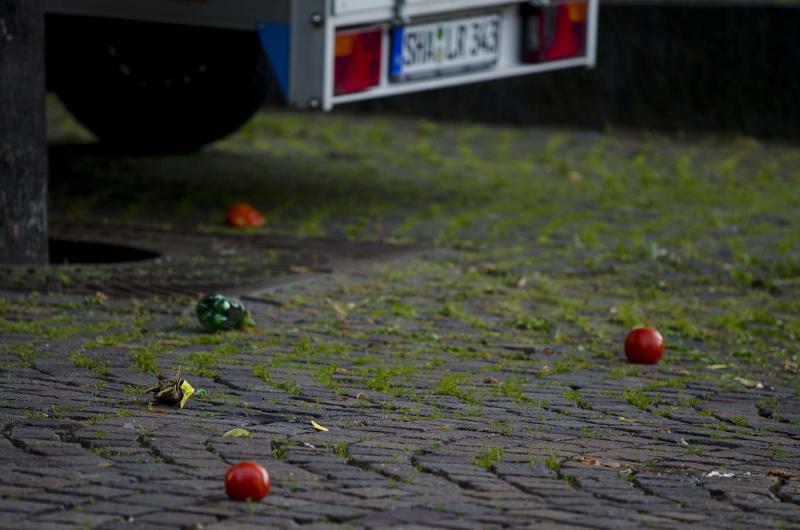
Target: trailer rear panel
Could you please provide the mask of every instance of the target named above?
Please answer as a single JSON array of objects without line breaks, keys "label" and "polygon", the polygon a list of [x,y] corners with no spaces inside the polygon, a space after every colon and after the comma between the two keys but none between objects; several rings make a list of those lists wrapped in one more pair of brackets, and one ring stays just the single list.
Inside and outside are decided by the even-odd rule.
[{"label": "trailer rear panel", "polygon": [[240,0],[233,2],[222,0],[135,0],[48,0],[48,11],[57,13],[230,28],[257,31],[287,103],[293,107],[328,110],[343,103],[566,68],[594,66],[596,53],[598,0],[543,0],[538,3],[503,0]]}]

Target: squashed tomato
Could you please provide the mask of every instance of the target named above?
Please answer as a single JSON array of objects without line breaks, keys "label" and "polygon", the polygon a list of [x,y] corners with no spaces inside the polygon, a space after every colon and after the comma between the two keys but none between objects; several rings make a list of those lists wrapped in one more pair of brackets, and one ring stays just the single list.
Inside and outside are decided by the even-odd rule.
[{"label": "squashed tomato", "polygon": [[227,471],[225,479],[225,487],[228,497],[233,500],[241,501],[248,500],[257,501],[262,499],[269,493],[271,486],[269,475],[265,468],[254,462],[242,462],[233,466]]},{"label": "squashed tomato", "polygon": [[238,203],[233,205],[228,209],[226,217],[227,223],[231,226],[239,228],[252,228],[261,226],[265,224],[265,219],[263,215],[251,205],[244,203]]},{"label": "squashed tomato", "polygon": [[656,329],[647,327],[638,327],[629,332],[625,341],[625,353],[630,363],[647,364],[653,364],[659,361],[664,351],[664,341],[662,336]]}]

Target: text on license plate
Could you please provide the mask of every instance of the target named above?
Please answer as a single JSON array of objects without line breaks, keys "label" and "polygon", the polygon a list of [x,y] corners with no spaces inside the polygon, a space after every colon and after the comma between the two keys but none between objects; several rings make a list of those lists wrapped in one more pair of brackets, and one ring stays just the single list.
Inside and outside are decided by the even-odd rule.
[{"label": "text on license plate", "polygon": [[490,66],[496,63],[499,53],[501,18],[496,14],[486,15],[403,27],[394,29],[392,34],[391,65],[391,76],[393,80],[406,80],[435,75],[443,75]]}]

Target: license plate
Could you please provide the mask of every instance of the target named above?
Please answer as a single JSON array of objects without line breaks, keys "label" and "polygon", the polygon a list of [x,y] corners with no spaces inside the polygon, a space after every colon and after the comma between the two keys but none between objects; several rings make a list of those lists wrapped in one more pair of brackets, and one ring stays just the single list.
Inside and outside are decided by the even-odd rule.
[{"label": "license plate", "polygon": [[392,31],[392,41],[390,71],[390,76],[393,81],[403,81],[443,75],[451,75],[466,71],[488,68],[497,63],[500,49],[501,17],[497,14],[492,14],[395,28]]}]

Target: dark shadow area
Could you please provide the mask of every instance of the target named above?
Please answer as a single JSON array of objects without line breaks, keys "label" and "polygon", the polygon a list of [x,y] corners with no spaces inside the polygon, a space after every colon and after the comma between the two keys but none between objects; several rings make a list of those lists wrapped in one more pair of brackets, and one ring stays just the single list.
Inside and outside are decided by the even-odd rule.
[{"label": "dark shadow area", "polygon": [[[245,293],[304,274],[324,274],[346,269],[364,260],[380,260],[416,251],[412,247],[383,242],[367,222],[357,223],[359,208],[364,205],[391,209],[400,196],[409,203],[422,197],[422,185],[405,180],[376,178],[377,172],[360,160],[333,158],[322,144],[308,157],[296,156],[294,149],[282,154],[246,147],[239,153],[216,145],[188,155],[152,156],[122,156],[100,143],[58,143],[49,146],[51,263],[62,265],[41,271],[22,269],[0,270],[0,288],[131,296],[185,296],[193,299],[203,292]],[[227,206],[240,201],[248,201],[263,210],[269,222],[264,229],[236,230],[224,224]],[[361,242],[349,237],[358,229],[373,237]]]},{"label": "dark shadow area", "polygon": [[161,254],[143,249],[117,245],[95,242],[78,241],[55,239],[50,239],[49,244],[50,265],[71,264],[100,264],[136,262],[157,259]]},{"label": "dark shadow area", "polygon": [[800,137],[800,42],[797,37],[800,18],[799,7],[756,4],[693,4],[623,2],[601,4],[597,65],[593,70],[573,69],[366,102],[354,106],[360,110],[381,111],[442,119],[477,120],[485,122],[569,126],[596,129],[627,127],[700,133],[717,133],[788,139]]},{"label": "dark shadow area", "polygon": [[[268,225],[278,231],[291,230],[300,219],[313,216],[314,212],[325,211],[333,218],[340,215],[350,218],[355,213],[371,209],[390,209],[400,205],[411,206],[438,192],[399,170],[378,174],[370,159],[359,155],[345,158],[322,151],[312,156],[279,155],[271,151],[247,150],[239,153],[212,147],[187,155],[157,156],[123,156],[101,144],[89,144],[62,144],[49,146],[50,194],[50,212],[54,219],[93,217],[107,217],[130,223],[146,222],[152,224],[164,223],[189,228],[205,225],[223,226],[225,211],[230,204],[243,201],[256,205],[266,213]],[[342,239],[336,232],[324,235]],[[308,233],[304,236],[321,236],[321,233]]]}]

